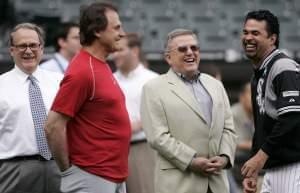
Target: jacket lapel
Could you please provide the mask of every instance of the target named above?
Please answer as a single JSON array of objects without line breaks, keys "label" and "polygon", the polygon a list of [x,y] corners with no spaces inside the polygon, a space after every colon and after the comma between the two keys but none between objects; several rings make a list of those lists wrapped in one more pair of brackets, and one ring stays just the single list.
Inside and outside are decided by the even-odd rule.
[{"label": "jacket lapel", "polygon": [[205,117],[204,114],[198,106],[197,102],[195,98],[191,92],[181,79],[170,69],[167,74],[168,83],[169,83],[171,91],[186,104],[202,119],[206,123]]}]

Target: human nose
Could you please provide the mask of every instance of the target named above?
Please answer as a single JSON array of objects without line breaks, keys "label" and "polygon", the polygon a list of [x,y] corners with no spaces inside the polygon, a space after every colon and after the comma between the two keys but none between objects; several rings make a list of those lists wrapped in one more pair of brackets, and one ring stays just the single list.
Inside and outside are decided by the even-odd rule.
[{"label": "human nose", "polygon": [[119,35],[120,37],[124,37],[125,36],[125,32],[122,26],[120,29],[120,34]]},{"label": "human nose", "polygon": [[193,54],[193,51],[191,47],[189,46],[187,46],[187,49],[186,54],[188,55]]},{"label": "human nose", "polygon": [[253,39],[253,35],[250,33],[246,33],[248,34],[243,34],[242,39],[247,40],[245,41]]}]

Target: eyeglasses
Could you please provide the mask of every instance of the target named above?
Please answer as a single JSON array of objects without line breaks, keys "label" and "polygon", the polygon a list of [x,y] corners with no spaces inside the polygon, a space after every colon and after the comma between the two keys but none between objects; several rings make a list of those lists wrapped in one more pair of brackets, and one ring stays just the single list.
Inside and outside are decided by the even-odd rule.
[{"label": "eyeglasses", "polygon": [[195,45],[192,45],[188,46],[181,46],[177,47],[177,50],[182,53],[186,53],[190,47],[191,51],[195,52],[200,50],[199,46]]},{"label": "eyeglasses", "polygon": [[200,47],[196,45],[192,45],[188,46],[179,46],[176,48],[169,50],[170,51],[177,49],[178,52],[185,53],[189,50],[187,49],[191,49],[192,52],[196,52],[200,50]]},{"label": "eyeglasses", "polygon": [[41,44],[33,43],[29,44],[26,44],[12,45],[20,51],[23,52],[27,50],[27,48],[30,48],[31,51],[36,51],[40,48]]}]

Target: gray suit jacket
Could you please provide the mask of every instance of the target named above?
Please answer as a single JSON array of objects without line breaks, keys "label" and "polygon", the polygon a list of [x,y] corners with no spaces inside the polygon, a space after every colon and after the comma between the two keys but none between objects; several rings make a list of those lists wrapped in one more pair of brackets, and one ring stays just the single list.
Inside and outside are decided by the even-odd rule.
[{"label": "gray suit jacket", "polygon": [[150,81],[144,86],[143,90],[141,108],[142,122],[148,141],[157,153],[155,175],[155,193],[206,193],[209,186],[213,193],[229,193],[228,182],[224,169],[220,175],[215,175],[208,177],[192,172],[187,169],[194,155],[209,158],[217,155],[224,154],[230,158],[230,165],[233,165],[236,145],[236,137],[228,97],[222,84],[218,81],[206,74],[201,74],[199,78],[211,97],[213,102],[212,117],[212,125],[208,126],[200,109],[195,98],[183,81],[170,69],[168,73]]}]

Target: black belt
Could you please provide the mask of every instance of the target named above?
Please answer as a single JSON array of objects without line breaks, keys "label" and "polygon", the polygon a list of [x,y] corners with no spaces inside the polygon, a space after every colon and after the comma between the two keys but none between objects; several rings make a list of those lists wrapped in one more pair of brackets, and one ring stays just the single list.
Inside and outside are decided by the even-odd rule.
[{"label": "black belt", "polygon": [[[32,160],[47,161],[49,161],[45,159],[45,158],[40,155],[31,155],[27,156],[18,156],[6,159],[4,159],[0,160],[0,161],[4,162],[5,161],[19,161]],[[49,159],[52,160],[53,160],[53,158]]]},{"label": "black belt", "polygon": [[147,140],[145,139],[141,139],[139,140],[135,140],[130,142],[131,145],[142,143],[147,142]]}]

